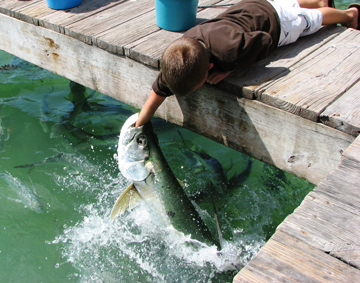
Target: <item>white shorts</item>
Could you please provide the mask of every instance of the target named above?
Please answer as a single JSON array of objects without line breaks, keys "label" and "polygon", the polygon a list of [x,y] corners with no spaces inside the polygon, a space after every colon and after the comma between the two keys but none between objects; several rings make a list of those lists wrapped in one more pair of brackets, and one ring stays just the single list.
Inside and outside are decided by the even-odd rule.
[{"label": "white shorts", "polygon": [[269,3],[271,3],[277,12],[280,20],[281,28],[281,32],[279,41],[278,46],[286,45],[294,42],[301,36],[305,36],[316,32],[321,28],[323,19],[322,14],[318,9],[311,9],[301,8],[296,0],[268,0]]}]

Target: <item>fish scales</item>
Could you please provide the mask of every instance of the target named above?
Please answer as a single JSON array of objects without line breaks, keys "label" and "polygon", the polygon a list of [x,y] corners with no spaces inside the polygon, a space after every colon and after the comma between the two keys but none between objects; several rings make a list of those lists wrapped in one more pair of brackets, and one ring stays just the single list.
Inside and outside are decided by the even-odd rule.
[{"label": "fish scales", "polygon": [[177,230],[187,235],[191,234],[191,238],[210,245],[214,245],[221,247],[219,243],[210,232],[184,191],[179,182],[170,168],[162,152],[156,135],[153,130],[151,122],[139,127],[134,126],[139,114],[133,114],[125,123],[121,129],[118,150],[119,169],[124,176],[133,182],[131,186],[120,196],[113,209],[110,217],[114,218],[119,210],[121,214],[126,209],[126,205],[131,202],[131,194],[127,194],[130,189],[148,204],[150,215],[155,215],[160,222],[166,225],[169,223]]}]

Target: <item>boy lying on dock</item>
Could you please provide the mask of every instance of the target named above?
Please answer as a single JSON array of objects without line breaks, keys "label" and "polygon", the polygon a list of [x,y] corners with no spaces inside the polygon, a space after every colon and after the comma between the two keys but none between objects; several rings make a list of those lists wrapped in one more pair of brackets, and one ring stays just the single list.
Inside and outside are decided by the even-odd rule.
[{"label": "boy lying on dock", "polygon": [[243,0],[215,18],[204,22],[186,31],[182,37],[169,45],[162,54],[161,63],[161,71],[152,86],[153,90],[141,110],[136,126],[140,126],[149,121],[166,97],[174,94],[182,96],[190,93],[198,89],[206,82],[210,84],[216,84],[238,68],[257,62],[267,57],[268,53],[280,46],[286,45],[296,41],[300,36],[304,36],[314,33],[320,29],[322,25],[340,24],[349,28],[360,29],[359,16],[360,4],[351,4],[347,10],[335,9],[332,0]]}]

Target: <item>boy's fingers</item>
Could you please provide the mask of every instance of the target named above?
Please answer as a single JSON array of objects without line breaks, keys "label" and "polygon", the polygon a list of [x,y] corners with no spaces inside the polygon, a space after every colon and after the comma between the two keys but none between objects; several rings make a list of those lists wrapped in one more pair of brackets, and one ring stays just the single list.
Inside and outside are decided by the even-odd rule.
[{"label": "boy's fingers", "polygon": [[219,73],[221,72],[214,72],[210,74],[209,75],[207,79],[207,82],[210,84],[216,84],[222,80],[230,74],[232,72]]},{"label": "boy's fingers", "polygon": [[207,79],[207,82],[210,84],[215,84],[222,79],[219,80],[219,73],[213,73],[209,75]]}]

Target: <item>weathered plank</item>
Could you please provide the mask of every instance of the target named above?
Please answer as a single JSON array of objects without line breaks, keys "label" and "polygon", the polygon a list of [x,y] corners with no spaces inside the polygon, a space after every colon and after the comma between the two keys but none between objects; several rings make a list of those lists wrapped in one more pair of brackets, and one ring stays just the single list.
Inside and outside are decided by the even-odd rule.
[{"label": "weathered plank", "polygon": [[[92,37],[106,30],[119,25],[130,20],[139,16],[149,11],[154,10],[154,0],[142,0],[140,1],[126,1],[120,4],[99,12],[97,14],[78,21],[66,26],[67,30],[66,34],[70,36],[78,39],[87,43],[92,43]],[[131,32],[134,32],[133,28]]]},{"label": "weathered plank", "polygon": [[290,68],[324,44],[332,39],[345,29],[342,27],[328,26],[323,28],[315,34],[301,38],[296,43],[281,47],[269,54],[267,58],[247,67],[241,68],[234,72],[227,78],[218,84],[219,87],[235,94],[239,96],[243,96],[250,99],[254,99],[256,90],[261,86],[272,81],[272,79],[281,74],[283,76],[290,72],[289,68]]},{"label": "weathered plank", "polygon": [[0,13],[2,13],[10,16],[14,16],[14,10],[18,9],[19,8],[28,6],[41,1],[43,0],[38,0],[20,1],[11,1],[7,0],[5,1],[0,1]]},{"label": "weathered plank", "polygon": [[344,32],[312,53],[297,64],[289,68],[290,72],[279,75],[279,78],[272,83],[266,85],[258,90],[256,94],[260,101],[308,119],[313,121],[317,121],[320,113],[332,102],[339,97],[352,85],[359,79],[360,66],[357,61],[360,55],[360,33],[352,29],[346,29]]},{"label": "weathered plank", "polygon": [[344,158],[342,162],[334,172],[321,182],[319,184],[314,190],[314,192],[326,194],[337,201],[342,203],[343,207],[351,206],[355,208],[360,206],[360,185],[358,181],[359,177],[359,167],[358,162],[347,158]]},{"label": "weathered plank", "polygon": [[[353,140],[354,138],[324,125],[315,123],[256,101],[252,101],[244,98],[237,98],[228,92],[217,90],[210,86],[205,85],[198,91],[186,97],[175,97],[168,98],[170,104],[158,111],[158,115],[226,145],[295,175],[306,179],[316,184],[328,175],[341,162],[341,155]],[[178,101],[180,109],[175,108],[176,102],[170,101],[174,98]],[[211,100],[211,104],[206,103]]]},{"label": "weathered plank", "polygon": [[56,12],[56,10],[51,9],[47,6],[46,1],[39,1],[35,2],[31,5],[21,6],[23,7],[18,7],[12,10],[12,16],[20,20],[37,25],[39,25],[39,18],[43,17]]},{"label": "weathered plank", "polygon": [[315,190],[309,194],[295,212],[286,218],[284,222],[277,229],[283,231],[296,238],[306,242],[310,245],[347,263],[360,269],[360,185],[358,181],[360,178],[360,163],[345,158],[339,167],[315,188]]},{"label": "weathered plank", "polygon": [[[107,0],[100,1],[96,0],[83,0],[81,4],[78,6],[68,10],[58,10],[50,14],[38,17],[39,25],[64,34],[69,34],[69,30],[67,26],[72,24],[83,19],[93,16],[100,12],[122,3],[128,0],[117,0],[113,1]],[[46,3],[45,0],[42,4],[44,9],[46,9]]]},{"label": "weathered plank", "polygon": [[338,99],[325,109],[325,111],[320,114],[320,121],[327,125],[345,132],[354,136],[358,136],[360,133],[360,82],[357,82]]},{"label": "weathered plank", "polygon": [[128,45],[133,42],[138,40],[150,34],[160,30],[156,23],[155,10],[152,10],[148,12],[117,26],[100,33],[95,37],[93,39],[93,44],[101,48],[110,52],[123,55],[125,52],[123,46]]},{"label": "weathered plank", "polygon": [[314,248],[306,242],[298,240],[278,230],[274,235],[265,245],[260,251],[236,276],[233,281],[234,283],[247,282],[340,282],[356,282],[360,275],[360,271],[347,265],[331,256],[326,254],[319,250]]},{"label": "weathered plank", "polygon": [[356,139],[348,148],[344,153],[344,158],[352,160],[360,163],[360,137],[359,135]]},{"label": "weathered plank", "polygon": [[171,42],[181,37],[183,33],[177,32],[173,32],[162,29],[158,31],[131,43],[124,46],[124,51],[126,56],[142,63],[156,68],[160,68],[160,64],[159,61],[164,50]]}]

